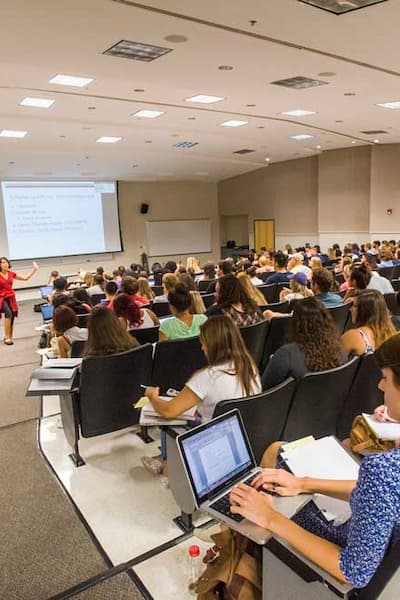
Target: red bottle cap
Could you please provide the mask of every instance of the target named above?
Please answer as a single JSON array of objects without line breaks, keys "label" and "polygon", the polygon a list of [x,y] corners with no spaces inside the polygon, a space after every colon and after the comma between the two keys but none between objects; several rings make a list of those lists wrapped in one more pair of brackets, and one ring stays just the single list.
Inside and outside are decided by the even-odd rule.
[{"label": "red bottle cap", "polygon": [[189,555],[192,557],[198,557],[200,554],[200,549],[198,545],[191,545],[189,549]]}]

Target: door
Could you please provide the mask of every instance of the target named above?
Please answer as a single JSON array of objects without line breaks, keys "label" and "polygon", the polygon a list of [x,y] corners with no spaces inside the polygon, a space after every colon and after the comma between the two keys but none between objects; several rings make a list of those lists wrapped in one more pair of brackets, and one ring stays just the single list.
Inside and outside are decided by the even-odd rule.
[{"label": "door", "polygon": [[263,245],[268,249],[275,249],[275,226],[274,219],[263,219],[261,220],[254,220],[254,247],[258,253]]}]

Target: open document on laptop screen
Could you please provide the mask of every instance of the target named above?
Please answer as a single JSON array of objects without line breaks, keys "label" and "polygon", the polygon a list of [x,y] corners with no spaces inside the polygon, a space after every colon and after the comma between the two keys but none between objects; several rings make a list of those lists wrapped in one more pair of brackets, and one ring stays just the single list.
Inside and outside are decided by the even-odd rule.
[{"label": "open document on laptop screen", "polygon": [[254,461],[248,443],[237,414],[228,413],[224,418],[220,418],[183,435],[180,444],[184,460],[199,504],[207,499],[226,485],[240,476],[254,466]]}]

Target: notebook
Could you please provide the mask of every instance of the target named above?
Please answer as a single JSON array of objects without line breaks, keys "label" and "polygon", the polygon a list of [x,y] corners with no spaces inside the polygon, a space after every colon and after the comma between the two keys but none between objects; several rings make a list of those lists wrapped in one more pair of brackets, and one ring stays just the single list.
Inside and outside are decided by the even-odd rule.
[{"label": "notebook", "polygon": [[390,423],[392,422],[383,423],[376,420],[373,415],[362,413],[362,415],[368,426],[376,437],[382,440],[394,441],[400,439],[400,423]]},{"label": "notebook", "polygon": [[[142,407],[139,423],[141,425],[147,426],[166,425],[186,425],[188,421],[195,421],[197,418],[197,407],[195,406],[189,409],[175,418],[173,419],[166,419],[157,413],[150,401]],[[169,401],[173,398],[169,396],[161,396],[161,400]]]},{"label": "notebook", "polygon": [[[177,437],[178,448],[193,497],[197,508],[205,511],[215,518],[259,544],[264,544],[271,536],[269,531],[230,511],[229,495],[232,488],[242,482],[249,484],[260,471],[256,464],[239,411],[234,410],[195,428],[191,429]],[[310,497],[306,495],[289,498],[275,496],[273,500],[276,509],[289,518],[309,501]]]}]

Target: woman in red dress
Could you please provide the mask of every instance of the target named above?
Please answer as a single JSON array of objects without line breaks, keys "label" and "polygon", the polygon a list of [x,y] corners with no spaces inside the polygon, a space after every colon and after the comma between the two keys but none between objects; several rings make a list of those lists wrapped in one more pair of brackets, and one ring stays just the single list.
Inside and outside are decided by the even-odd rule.
[{"label": "woman in red dress", "polygon": [[15,272],[10,270],[10,261],[5,257],[0,257],[0,319],[1,317],[1,313],[4,313],[4,332],[5,330],[4,344],[9,345],[13,344],[12,335],[13,337],[13,325],[15,317],[18,315],[18,307],[15,294],[13,287],[13,283],[14,279],[24,281],[29,280],[37,270],[37,264],[33,261],[33,267],[31,271],[27,276],[23,276]]}]

